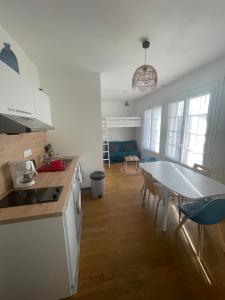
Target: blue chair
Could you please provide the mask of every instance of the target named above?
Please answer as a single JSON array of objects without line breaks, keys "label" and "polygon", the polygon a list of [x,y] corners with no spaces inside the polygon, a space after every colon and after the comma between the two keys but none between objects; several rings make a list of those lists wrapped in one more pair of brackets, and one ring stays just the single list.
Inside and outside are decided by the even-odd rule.
[{"label": "blue chair", "polygon": [[142,160],[142,162],[154,162],[158,160],[156,158],[152,156],[153,157],[144,157]]},{"label": "blue chair", "polygon": [[[220,223],[225,217],[225,199],[211,199],[207,200],[202,200],[184,203],[179,205],[179,209],[184,216],[176,229],[177,233],[188,219],[189,219],[198,224],[199,234],[199,244],[198,255],[200,260],[202,258],[203,240],[203,235],[204,225],[212,225]],[[224,249],[224,244],[222,232],[220,226],[218,227],[221,240],[223,243],[223,251]]]}]

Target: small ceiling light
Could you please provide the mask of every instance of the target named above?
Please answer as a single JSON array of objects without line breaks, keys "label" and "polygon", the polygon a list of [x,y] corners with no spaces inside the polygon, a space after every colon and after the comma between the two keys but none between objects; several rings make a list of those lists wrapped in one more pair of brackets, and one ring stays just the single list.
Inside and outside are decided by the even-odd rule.
[{"label": "small ceiling light", "polygon": [[137,68],[133,76],[132,82],[132,86],[133,88],[137,88],[141,91],[145,91],[149,88],[153,89],[156,88],[157,82],[157,73],[154,67],[146,64],[146,49],[148,49],[150,45],[150,43],[148,40],[144,40],[142,44],[143,49],[144,47],[145,53],[145,62],[144,64]]}]

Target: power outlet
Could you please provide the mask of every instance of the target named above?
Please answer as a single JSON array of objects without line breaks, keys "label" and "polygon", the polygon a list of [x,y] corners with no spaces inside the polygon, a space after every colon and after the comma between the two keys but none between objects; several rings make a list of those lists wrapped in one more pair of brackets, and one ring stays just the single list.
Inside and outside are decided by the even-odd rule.
[{"label": "power outlet", "polygon": [[24,158],[28,157],[32,155],[32,149],[28,149],[24,150]]}]

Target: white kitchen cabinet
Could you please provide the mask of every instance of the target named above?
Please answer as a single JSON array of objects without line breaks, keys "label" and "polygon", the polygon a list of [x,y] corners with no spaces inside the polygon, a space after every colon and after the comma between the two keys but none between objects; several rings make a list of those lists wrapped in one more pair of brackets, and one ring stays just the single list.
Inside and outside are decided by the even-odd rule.
[{"label": "white kitchen cabinet", "polygon": [[76,285],[75,279],[76,273],[76,265],[77,261],[78,245],[76,231],[75,209],[73,194],[72,190],[70,193],[68,205],[65,211],[64,220],[64,226],[66,242],[68,257],[69,267],[70,281],[71,285],[71,289],[74,289]]},{"label": "white kitchen cabinet", "polygon": [[0,61],[0,113],[15,115],[26,117],[35,117],[35,111],[33,91],[33,87],[31,83],[26,80],[23,76],[17,73],[4,63],[5,62]]},{"label": "white kitchen cabinet", "polygon": [[72,191],[70,191],[68,204],[63,214],[59,216],[15,223],[10,224],[0,225],[0,237],[2,242],[0,244],[0,299],[9,300],[21,299],[26,300],[56,300],[69,297],[76,292],[77,280],[77,273],[79,246],[76,237],[76,227],[73,196]]},{"label": "white kitchen cabinet", "polygon": [[50,103],[49,97],[42,91],[41,91],[35,87],[33,87],[34,99],[35,108],[35,112],[36,118],[45,123],[48,125],[52,126],[51,112]]}]

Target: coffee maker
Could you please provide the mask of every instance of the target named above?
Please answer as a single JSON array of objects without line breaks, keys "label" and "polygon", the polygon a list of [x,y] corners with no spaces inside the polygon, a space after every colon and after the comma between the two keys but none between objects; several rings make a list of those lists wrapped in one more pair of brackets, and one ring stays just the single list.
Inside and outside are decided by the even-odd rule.
[{"label": "coffee maker", "polygon": [[20,160],[18,161],[14,161],[9,163],[10,167],[11,177],[12,175],[13,184],[14,188],[25,188],[31,186],[35,183],[35,178],[36,178],[38,174],[35,168],[36,165],[34,160]]}]

